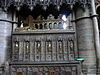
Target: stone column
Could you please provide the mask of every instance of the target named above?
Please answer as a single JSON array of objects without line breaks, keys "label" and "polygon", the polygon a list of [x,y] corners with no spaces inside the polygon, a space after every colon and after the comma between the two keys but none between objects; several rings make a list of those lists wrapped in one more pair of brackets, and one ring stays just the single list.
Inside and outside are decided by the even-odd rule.
[{"label": "stone column", "polygon": [[10,56],[9,52],[11,51],[11,33],[12,27],[12,23],[10,22],[12,18],[10,13],[9,15],[7,12],[4,12],[0,7],[0,56],[1,60],[0,58],[0,64],[2,64],[9,59],[9,54]]},{"label": "stone column", "polygon": [[13,22],[15,22],[13,25],[13,29],[11,30],[15,31],[15,30],[18,26],[17,21],[18,23],[18,18],[16,18],[16,12],[14,12],[13,15]]},{"label": "stone column", "polygon": [[91,6],[92,18],[93,22],[94,34],[95,46],[97,58],[97,67],[98,71],[97,69],[97,75],[100,75],[100,47],[99,34],[99,30],[97,17],[95,5],[95,0],[91,0]]},{"label": "stone column", "polygon": [[78,49],[79,57],[85,58],[85,62],[84,60],[82,70],[83,71],[83,75],[96,75],[96,57],[95,52],[94,39],[93,26],[92,21],[90,17],[90,13],[88,7],[85,7],[83,11],[83,9],[79,7],[80,8],[77,8],[75,12],[75,16],[76,20],[75,19],[76,23],[76,29],[77,41]]}]

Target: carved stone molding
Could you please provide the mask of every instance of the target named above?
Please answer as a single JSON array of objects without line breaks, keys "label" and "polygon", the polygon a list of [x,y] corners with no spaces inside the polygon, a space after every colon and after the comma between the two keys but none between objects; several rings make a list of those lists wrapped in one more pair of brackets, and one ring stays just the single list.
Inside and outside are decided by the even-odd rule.
[{"label": "carved stone molding", "polygon": [[12,5],[13,5],[18,8],[16,9],[19,10],[20,10],[21,6],[25,5],[24,4],[29,6],[30,10],[33,10],[35,8],[33,7],[37,5],[35,4],[43,5],[43,8],[46,9],[48,5],[53,4],[53,5],[57,5],[58,10],[61,4],[62,6],[63,3],[67,3],[68,4],[73,5],[77,2],[84,4],[86,4],[90,2],[90,0],[0,0],[0,4],[2,8],[3,6],[4,10],[8,10],[6,9]]}]

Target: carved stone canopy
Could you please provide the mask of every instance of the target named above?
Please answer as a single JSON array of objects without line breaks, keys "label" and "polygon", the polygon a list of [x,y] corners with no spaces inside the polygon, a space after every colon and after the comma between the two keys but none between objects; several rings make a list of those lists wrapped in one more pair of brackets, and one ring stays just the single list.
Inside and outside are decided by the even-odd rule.
[{"label": "carved stone canopy", "polygon": [[42,5],[45,10],[47,7],[48,6],[51,4],[56,5],[58,9],[59,9],[59,8],[63,3],[68,4],[72,5],[71,6],[76,4],[77,2],[81,4],[88,4],[92,1],[90,0],[0,0],[0,7],[5,8],[3,9],[8,10],[6,9],[12,5],[13,5],[18,9],[16,10],[20,10],[20,7],[24,5],[28,5],[31,11],[32,10],[34,9],[34,6],[38,5],[36,4]]}]

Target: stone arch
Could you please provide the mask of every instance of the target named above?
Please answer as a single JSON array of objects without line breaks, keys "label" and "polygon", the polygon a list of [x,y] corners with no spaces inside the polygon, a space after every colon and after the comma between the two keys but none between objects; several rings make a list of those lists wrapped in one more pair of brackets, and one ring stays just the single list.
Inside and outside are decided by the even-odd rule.
[{"label": "stone arch", "polygon": [[97,9],[100,5],[99,3],[97,6],[96,4],[96,11]]}]

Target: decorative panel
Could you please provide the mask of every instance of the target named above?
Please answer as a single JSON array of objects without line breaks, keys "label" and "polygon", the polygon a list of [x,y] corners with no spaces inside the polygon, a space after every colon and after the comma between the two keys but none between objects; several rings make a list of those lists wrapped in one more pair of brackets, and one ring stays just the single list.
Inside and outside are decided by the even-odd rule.
[{"label": "decorative panel", "polygon": [[40,41],[36,41],[35,44],[36,44],[36,48],[35,52],[36,54],[40,54],[41,52],[41,42]]},{"label": "decorative panel", "polygon": [[41,42],[40,41],[36,41],[35,44],[35,61],[40,61],[41,51]]},{"label": "decorative panel", "polygon": [[46,42],[46,61],[51,61],[52,59],[52,41],[48,40]]},{"label": "decorative panel", "polygon": [[70,60],[74,60],[74,56],[75,58],[74,53],[75,55],[74,50],[74,42],[70,37],[68,40],[68,44],[67,42],[68,46],[69,54],[69,58]]},{"label": "decorative panel", "polygon": [[24,43],[20,41],[19,44],[19,61],[23,61],[24,55],[24,48],[23,47]]},{"label": "decorative panel", "polygon": [[13,51],[13,60],[16,61],[19,59],[19,41],[14,41],[13,48],[14,48]]},{"label": "decorative panel", "polygon": [[19,35],[21,36],[17,35],[12,37],[18,39],[18,40],[17,42],[14,38],[13,41],[14,45],[13,50],[13,55],[12,55],[14,59],[12,60],[14,61],[16,60],[25,62],[26,61],[30,62],[31,61],[38,62],[36,61],[51,62],[63,61],[70,60],[74,60],[75,56],[75,52],[76,53],[74,49],[75,49],[75,39],[74,41],[75,35],[73,34],[67,34],[63,33],[65,34],[44,34],[36,35],[38,34],[30,35]]},{"label": "decorative panel", "polygon": [[29,61],[30,57],[30,42],[28,41],[24,41],[24,59],[25,61]]},{"label": "decorative panel", "polygon": [[30,41],[30,61],[32,61],[32,63],[35,59],[34,60],[35,54],[35,42],[32,41],[34,40]]},{"label": "decorative panel", "polygon": [[63,54],[63,44],[62,40],[58,40],[58,50],[59,54]]},{"label": "decorative panel", "polygon": [[50,65],[44,64],[30,65],[11,65],[10,67],[11,71],[10,69],[11,75],[15,74],[13,75],[80,75],[80,68],[77,62],[77,65],[76,63],[72,64],[67,64],[66,62],[66,65],[62,63],[58,64],[51,64],[53,65],[49,64]]}]

